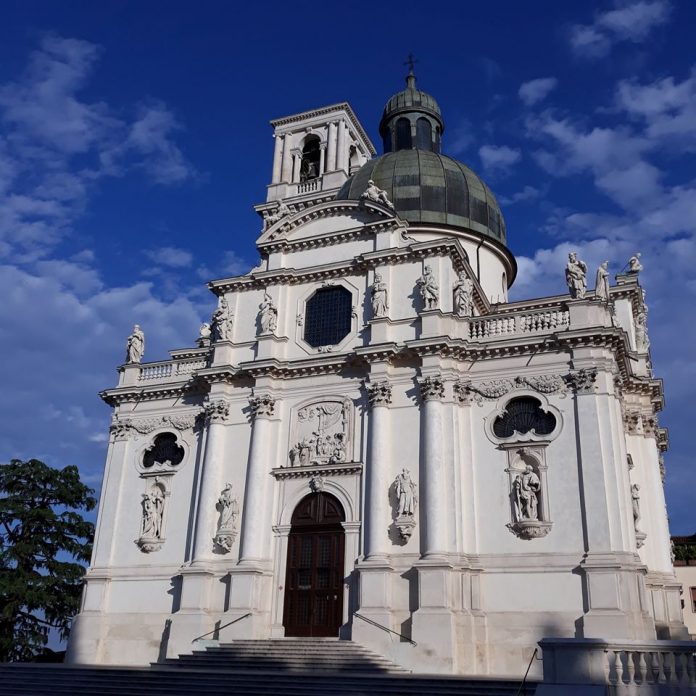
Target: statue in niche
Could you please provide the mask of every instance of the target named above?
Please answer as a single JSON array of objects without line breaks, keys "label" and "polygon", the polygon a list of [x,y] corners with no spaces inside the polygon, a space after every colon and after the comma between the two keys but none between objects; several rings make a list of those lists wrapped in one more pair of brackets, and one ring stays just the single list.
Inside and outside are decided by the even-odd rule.
[{"label": "statue in niche", "polygon": [[389,200],[385,191],[376,186],[375,182],[371,179],[369,179],[367,188],[360,196],[360,200],[368,200],[373,202],[380,203],[392,210],[394,210],[394,204]]},{"label": "statue in niche", "polygon": [[348,458],[350,401],[332,401],[327,401],[313,404],[298,411],[295,430],[297,441],[289,453],[291,466],[330,465],[345,462]]},{"label": "statue in niche", "polygon": [[266,228],[269,228],[282,219],[287,216],[291,214],[290,210],[283,200],[280,200],[277,208],[272,212],[267,214],[265,219],[266,223]]},{"label": "statue in niche", "polygon": [[608,261],[603,261],[597,270],[595,288],[595,297],[602,302],[609,303],[609,282]]},{"label": "statue in niche", "polygon": [[269,294],[265,291],[262,303],[259,306],[259,318],[262,334],[270,334],[276,331],[277,324],[278,311]]},{"label": "statue in niche", "polygon": [[417,486],[411,478],[409,470],[404,468],[401,473],[397,476],[392,486],[395,498],[395,510],[396,516],[394,525],[398,531],[402,541],[405,543],[411,536],[416,525],[415,514],[418,500],[417,495]]},{"label": "statue in niche", "polygon": [[473,291],[474,287],[473,282],[469,279],[464,271],[458,273],[458,279],[453,286],[454,296],[454,310],[457,315],[461,317],[471,317],[473,314]]},{"label": "statue in niche", "polygon": [[131,364],[140,363],[143,357],[145,348],[145,338],[144,333],[138,324],[134,324],[132,333],[127,340],[127,348],[126,363]]},{"label": "statue in niche", "polygon": [[155,482],[146,493],[142,495],[141,502],[142,513],[140,537],[137,542],[143,552],[151,552],[160,548],[163,540],[163,526],[164,504],[165,499],[163,488],[156,476]]},{"label": "statue in niche", "polygon": [[374,282],[371,288],[371,297],[373,316],[376,318],[386,317],[388,312],[388,296],[387,285],[383,280],[381,274],[375,273]]},{"label": "statue in niche", "polygon": [[436,309],[439,299],[439,287],[434,277],[432,269],[428,264],[424,268],[423,275],[417,281],[425,310]]},{"label": "statue in niche", "polygon": [[637,484],[632,484],[631,488],[632,508],[635,530],[639,531],[638,523],[641,517],[640,512],[639,506],[640,494],[640,486]]},{"label": "statue in niche", "polygon": [[569,290],[572,299],[584,299],[586,292],[587,284],[586,280],[587,266],[584,262],[578,259],[576,252],[571,252],[568,257],[568,261],[565,272],[566,280]]},{"label": "statue in niche", "polygon": [[541,487],[541,483],[539,478],[530,464],[527,464],[523,472],[517,475],[513,482],[513,502],[516,522],[539,521],[539,494]]},{"label": "statue in niche", "polygon": [[213,540],[216,545],[225,552],[229,552],[235,539],[237,534],[236,523],[239,512],[239,506],[237,497],[232,494],[232,484],[227,483],[220,495],[216,504],[216,508],[219,513],[218,525],[215,536]]},{"label": "statue in niche", "polygon": [[647,306],[642,304],[635,318],[636,351],[643,353],[648,352],[650,345],[647,330]]},{"label": "statue in niche", "polygon": [[638,252],[631,256],[628,262],[628,268],[627,273],[632,274],[636,274],[643,270],[643,267],[640,261],[641,254]]},{"label": "statue in niche", "polygon": [[212,316],[211,337],[212,341],[230,341],[232,337],[232,320],[227,300],[223,297],[221,297],[217,308],[214,312]]}]

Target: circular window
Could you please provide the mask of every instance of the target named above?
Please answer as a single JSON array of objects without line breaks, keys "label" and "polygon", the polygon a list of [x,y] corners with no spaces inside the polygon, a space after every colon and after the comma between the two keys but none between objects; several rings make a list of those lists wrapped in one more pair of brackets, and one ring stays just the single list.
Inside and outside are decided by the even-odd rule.
[{"label": "circular window", "polygon": [[350,332],[352,320],[352,296],[349,290],[341,286],[318,289],[306,303],[306,308],[304,326],[304,339],[311,347],[316,347],[339,344]]}]

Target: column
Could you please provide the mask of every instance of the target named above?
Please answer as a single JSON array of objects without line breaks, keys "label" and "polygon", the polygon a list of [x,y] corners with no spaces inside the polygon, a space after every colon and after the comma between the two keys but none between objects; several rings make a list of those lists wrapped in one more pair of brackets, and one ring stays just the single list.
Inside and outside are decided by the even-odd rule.
[{"label": "column", "polygon": [[281,173],[283,154],[283,148],[284,136],[276,134],[274,137],[275,141],[274,146],[274,157],[273,162],[272,183],[275,184],[280,182],[281,178]]},{"label": "column", "polygon": [[275,408],[275,399],[268,395],[252,396],[250,402],[253,417],[253,425],[242,516],[240,551],[240,563],[254,564],[264,558],[264,529],[266,525],[265,493],[268,476],[268,466],[267,447],[271,437],[271,421]]},{"label": "column", "polygon": [[207,430],[204,459],[202,465],[202,477],[199,492],[194,543],[193,563],[215,559],[213,544],[218,515],[215,505],[222,489],[222,480],[223,464],[225,457],[225,424],[229,415],[230,406],[227,401],[221,399],[208,403],[205,407],[205,417]]},{"label": "column", "polygon": [[443,556],[448,548],[447,539],[445,492],[445,475],[443,457],[442,411],[443,410],[444,384],[440,375],[425,377],[419,380],[421,396],[423,402],[422,413],[422,456],[420,482],[423,503],[422,510],[424,522],[421,528],[421,551],[424,558]]},{"label": "column", "polygon": [[346,161],[347,150],[346,143],[346,125],[344,120],[340,120],[338,124],[337,149],[337,162],[336,169],[342,169],[347,170]]},{"label": "column", "polygon": [[282,182],[288,183],[291,181],[292,171],[291,146],[291,141],[290,134],[285,134],[283,137],[283,150],[281,176]]},{"label": "column", "polygon": [[391,402],[391,385],[385,380],[367,386],[370,408],[367,455],[365,521],[366,525],[365,540],[365,556],[367,560],[386,560],[388,553],[388,536],[387,532],[390,522],[390,513],[388,495],[391,469],[390,464],[390,429],[389,406]]},{"label": "column", "polygon": [[328,127],[327,150],[327,154],[326,171],[334,171],[336,168],[336,123],[330,122]]},{"label": "column", "polygon": [[299,149],[292,149],[292,183],[299,182],[300,177],[301,159],[301,153]]},{"label": "column", "polygon": [[324,174],[325,170],[326,143],[320,143],[320,153],[319,174],[320,176]]},{"label": "column", "polygon": [[646,623],[640,598],[643,569],[632,547],[632,540],[623,538],[621,520],[622,510],[620,500],[625,499],[626,491],[618,491],[615,467],[626,465],[610,426],[613,376],[607,371],[599,371],[595,368],[573,370],[567,378],[575,393],[576,444],[580,485],[581,512],[583,520],[585,553],[582,563],[585,607],[582,619],[583,638],[610,638],[643,639],[654,637],[653,629]]}]

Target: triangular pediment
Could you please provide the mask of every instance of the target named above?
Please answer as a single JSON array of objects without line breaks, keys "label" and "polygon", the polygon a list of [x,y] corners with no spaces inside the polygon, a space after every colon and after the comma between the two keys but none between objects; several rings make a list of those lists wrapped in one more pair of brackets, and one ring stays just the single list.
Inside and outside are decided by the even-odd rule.
[{"label": "triangular pediment", "polygon": [[406,227],[407,223],[403,221],[391,210],[385,206],[367,201],[335,200],[318,204],[298,212],[291,212],[264,231],[257,243],[258,247],[340,236],[353,232],[359,234],[363,228],[390,224],[401,227]]}]

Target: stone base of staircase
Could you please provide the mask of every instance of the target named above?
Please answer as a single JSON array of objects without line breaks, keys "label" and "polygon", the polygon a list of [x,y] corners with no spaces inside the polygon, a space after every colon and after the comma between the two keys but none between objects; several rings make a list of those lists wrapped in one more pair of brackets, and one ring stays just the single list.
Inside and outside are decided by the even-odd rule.
[{"label": "stone base of staircase", "polygon": [[112,695],[213,696],[313,696],[375,696],[381,694],[435,696],[533,696],[537,684],[530,683],[520,692],[521,681],[441,676],[413,675],[403,668],[350,641],[312,639],[283,639],[279,640],[242,640],[196,649],[190,654],[142,668],[23,664],[0,665],[0,692],[5,696],[37,696],[69,694],[73,696],[107,696]]}]

